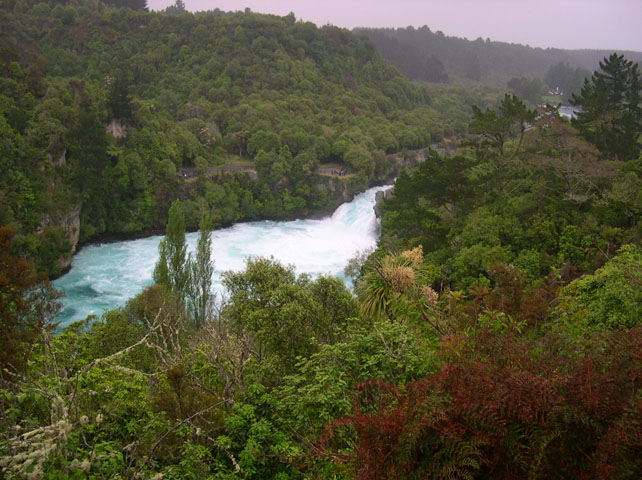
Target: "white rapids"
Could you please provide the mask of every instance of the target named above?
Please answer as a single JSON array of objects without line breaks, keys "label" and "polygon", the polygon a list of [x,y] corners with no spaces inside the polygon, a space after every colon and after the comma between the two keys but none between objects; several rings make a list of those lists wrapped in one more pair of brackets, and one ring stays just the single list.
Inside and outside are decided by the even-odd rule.
[{"label": "white rapids", "polygon": [[[390,186],[372,188],[356,196],[353,200],[338,207],[332,216],[318,220],[311,219],[290,221],[262,221],[236,224],[228,228],[216,230],[212,233],[212,256],[216,269],[213,280],[215,291],[222,292],[221,273],[228,270],[238,271],[244,269],[245,259],[251,256],[272,256],[284,264],[294,266],[297,273],[306,273],[316,276],[325,274],[342,277],[343,271],[349,260],[358,253],[375,246],[379,232],[378,223],[373,210],[376,192],[390,188]],[[124,305],[127,301],[152,283],[152,273],[158,257],[158,244],[163,236],[155,236],[136,240],[85,246],[73,259],[70,272],[53,282],[55,287],[67,294],[63,301],[64,309],[57,318],[61,327],[92,314],[100,315],[105,311]],[[197,242],[198,232],[186,234],[188,251],[194,251]]]}]

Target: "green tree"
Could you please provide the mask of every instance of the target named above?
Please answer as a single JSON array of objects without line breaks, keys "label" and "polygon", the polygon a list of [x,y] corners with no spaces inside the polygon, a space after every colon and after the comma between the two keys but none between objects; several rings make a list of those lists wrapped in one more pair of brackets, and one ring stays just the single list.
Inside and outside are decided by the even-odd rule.
[{"label": "green tree", "polygon": [[464,74],[466,78],[477,81],[481,79],[482,74],[481,70],[481,66],[479,58],[476,54],[472,53],[466,57],[464,69]]},{"label": "green tree", "polygon": [[263,366],[265,374],[273,381],[281,381],[280,375],[293,371],[298,356],[308,356],[318,348],[318,343],[332,343],[345,328],[349,316],[356,314],[356,308],[351,294],[341,282],[322,278],[313,282],[307,275],[296,276],[292,266],[285,267],[272,258],[247,259],[246,268],[243,272],[224,272],[223,283],[229,293],[229,301],[224,312],[226,318],[237,332],[249,334],[255,344],[254,353],[256,360]]},{"label": "green tree", "polygon": [[642,323],[642,249],[634,245],[625,245],[619,250],[618,255],[604,266],[591,275],[585,275],[575,280],[563,289],[561,295],[561,305],[558,309],[561,319],[570,319],[569,325],[580,328],[583,333],[592,329],[603,329],[632,328],[638,326]]},{"label": "green tree", "polygon": [[190,253],[188,261],[188,279],[186,291],[188,306],[193,324],[197,328],[203,325],[207,320],[211,311],[213,299],[211,290],[212,282],[212,276],[214,272],[214,264],[211,258],[211,244],[212,220],[209,215],[204,215],[200,223],[200,234],[197,245],[197,248],[194,256]]},{"label": "green tree", "polygon": [[30,355],[33,351],[33,346],[41,337],[43,330],[51,330],[54,326],[52,322],[60,308],[60,303],[55,301],[61,296],[42,275],[37,274],[32,263],[20,258],[14,257],[12,253],[12,241],[16,233],[10,226],[0,227],[0,379],[4,379],[23,370]]},{"label": "green tree", "polygon": [[535,120],[537,112],[528,108],[520,98],[515,95],[506,94],[497,111],[490,109],[483,111],[476,105],[472,105],[473,120],[469,126],[469,132],[479,135],[475,142],[478,158],[485,161],[492,181],[497,185],[498,192],[502,192],[506,181],[511,178],[515,165],[516,158],[521,149],[527,126]]},{"label": "green tree", "polygon": [[562,93],[566,102],[573,93],[579,93],[582,87],[584,80],[590,75],[589,71],[578,67],[573,69],[567,62],[561,62],[555,65],[551,65],[546,73],[545,80],[550,89],[559,89]]},{"label": "green tree", "polygon": [[134,10],[142,10],[147,11],[147,0],[104,0],[106,4],[121,8],[130,8]]},{"label": "green tree", "polygon": [[181,0],[176,0],[175,4],[169,6],[165,8],[165,13],[172,14],[177,14],[184,13],[187,11],[185,5],[185,3]]},{"label": "green tree", "polygon": [[170,289],[182,292],[184,292],[187,283],[188,273],[186,266],[185,220],[180,201],[176,199],[170,208],[169,213],[169,218],[166,230],[166,236],[161,241],[159,245],[159,259],[154,269],[153,278],[156,283],[164,285]]},{"label": "green tree", "polygon": [[540,79],[536,77],[535,78],[521,77],[514,77],[508,81],[507,86],[510,90],[514,91],[517,95],[533,104],[537,104],[541,99],[542,95],[546,94],[546,88]]},{"label": "green tree", "polygon": [[[476,105],[472,106],[473,121],[469,125],[469,132],[480,135],[480,140],[477,145],[486,153],[492,153],[496,158],[496,170],[503,170],[515,157],[519,153],[528,123],[535,119],[536,111],[528,109],[526,105],[515,95],[506,94],[497,111],[490,109],[483,111]],[[512,141],[513,145],[508,144]]]},{"label": "green tree", "polygon": [[130,120],[132,116],[131,97],[128,90],[128,83],[122,76],[118,76],[114,78],[110,87],[108,102],[108,107],[111,114],[114,118],[124,121]]},{"label": "green tree", "polygon": [[367,178],[371,178],[374,172],[375,166],[375,162],[372,155],[364,145],[353,145],[348,148],[343,159],[345,163],[353,168],[357,172]]},{"label": "green tree", "polygon": [[323,425],[351,412],[353,404],[352,390],[358,383],[366,381],[387,381],[402,385],[408,381],[420,378],[428,372],[434,360],[432,355],[426,355],[425,348],[408,323],[383,321],[374,323],[353,323],[335,344],[320,346],[319,351],[307,358],[301,360],[297,372],[285,378],[284,385],[275,390],[278,400],[276,407],[287,426],[298,435],[310,435],[311,442],[322,431]]},{"label": "green tree", "polygon": [[290,368],[294,365],[296,356],[311,354],[313,333],[309,331],[314,323],[314,311],[311,297],[304,288],[308,277],[297,279],[292,266],[285,267],[272,258],[248,259],[245,271],[237,273],[231,272],[224,273],[223,282],[230,295],[230,301],[225,313],[236,330],[250,332],[256,344],[256,360],[262,363],[269,359],[276,369]]},{"label": "green tree", "polygon": [[254,156],[258,154],[262,150],[266,152],[278,151],[281,147],[279,137],[276,132],[272,131],[267,132],[263,130],[260,130],[253,134],[248,143],[247,150],[249,155]]},{"label": "green tree", "polygon": [[580,95],[573,95],[570,101],[572,105],[582,107],[582,111],[572,120],[573,124],[587,140],[594,144],[607,157],[612,159],[629,160],[637,157],[641,151],[640,136],[642,132],[642,108],[641,104],[642,84],[638,64],[624,58],[624,56],[613,53],[600,64],[600,70],[594,72],[590,79],[586,78]]},{"label": "green tree", "polygon": [[424,67],[423,72],[423,79],[429,82],[446,83],[450,81],[449,76],[443,63],[436,55],[433,54],[426,58]]},{"label": "green tree", "polygon": [[426,251],[436,250],[447,245],[447,238],[449,222],[460,214],[465,214],[473,205],[475,184],[471,179],[470,171],[476,163],[470,158],[459,155],[451,157],[441,155],[429,149],[426,156],[426,160],[415,169],[403,171],[399,176],[394,189],[394,194],[386,198],[382,223],[383,232],[388,235],[392,234],[413,244],[421,243]]}]

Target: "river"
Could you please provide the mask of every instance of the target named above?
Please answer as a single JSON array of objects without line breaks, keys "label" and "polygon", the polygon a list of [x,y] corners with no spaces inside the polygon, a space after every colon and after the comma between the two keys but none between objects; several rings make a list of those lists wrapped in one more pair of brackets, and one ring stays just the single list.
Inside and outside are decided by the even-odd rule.
[{"label": "river", "polygon": [[[341,276],[349,259],[359,252],[375,246],[379,232],[378,223],[373,210],[376,192],[390,187],[374,187],[356,196],[353,200],[338,207],[331,217],[320,219],[308,219],[283,222],[267,221],[240,223],[228,228],[217,230],[212,233],[212,256],[216,269],[213,280],[215,291],[222,293],[221,273],[228,270],[241,271],[248,256],[273,256],[284,264],[293,264],[298,273]],[[61,326],[83,319],[90,314],[100,315],[105,311],[124,305],[126,301],[152,283],[152,273],[158,257],[158,244],[163,236],[153,236],[146,238],[121,242],[85,246],[74,256],[70,272],[53,282],[55,287],[66,294],[63,303],[64,308],[57,319]],[[194,251],[197,242],[198,232],[186,234],[188,251]]]}]

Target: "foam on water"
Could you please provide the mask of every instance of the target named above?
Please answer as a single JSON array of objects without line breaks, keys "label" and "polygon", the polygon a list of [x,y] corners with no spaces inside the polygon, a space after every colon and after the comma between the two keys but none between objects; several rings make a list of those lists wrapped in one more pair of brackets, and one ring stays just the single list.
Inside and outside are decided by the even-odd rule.
[{"label": "foam on water", "polygon": [[[359,252],[374,246],[378,235],[378,223],[373,210],[376,192],[390,187],[374,187],[356,196],[353,201],[340,206],[332,216],[319,220],[298,220],[286,222],[265,221],[236,224],[229,228],[214,231],[212,235],[212,257],[215,263],[214,288],[221,292],[221,273],[228,270],[242,270],[247,256],[273,256],[284,264],[292,264],[298,273],[308,273],[316,276],[324,274],[341,276],[349,259]],[[127,300],[152,283],[152,272],[158,257],[158,246],[162,235],[130,241],[86,246],[73,258],[71,271],[53,282],[56,288],[65,292],[64,309],[58,319],[63,326],[92,314],[101,315],[104,311],[124,305]],[[198,238],[198,231],[186,235],[188,251],[194,251]]]}]

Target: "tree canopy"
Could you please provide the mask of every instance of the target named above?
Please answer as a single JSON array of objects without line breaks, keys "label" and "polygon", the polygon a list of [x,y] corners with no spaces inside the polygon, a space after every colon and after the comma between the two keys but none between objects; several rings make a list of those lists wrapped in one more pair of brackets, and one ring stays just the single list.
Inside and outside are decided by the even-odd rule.
[{"label": "tree canopy", "polygon": [[166,286],[169,289],[184,292],[187,282],[188,276],[185,231],[185,220],[180,201],[176,200],[172,205],[169,212],[169,218],[166,231],[166,236],[159,242],[159,259],[154,270],[153,278],[156,283]]},{"label": "tree canopy", "polygon": [[600,63],[600,69],[594,72],[590,79],[586,79],[579,95],[572,95],[571,105],[582,107],[581,110],[571,122],[587,140],[596,145],[605,156],[612,159],[629,160],[637,158],[640,153],[642,146],[640,139],[642,132],[642,81],[638,64],[620,55],[614,53]]},{"label": "tree canopy", "polygon": [[[642,329],[640,322],[642,295],[642,156],[600,150],[552,105],[534,113],[518,96],[473,84],[411,84],[377,55],[371,42],[341,29],[249,12],[148,12],[86,0],[48,3],[16,0],[0,5],[0,224],[0,245],[0,477],[5,478],[89,478],[334,480],[427,479],[639,479],[642,475]],[[352,291],[341,278],[303,275],[271,258],[249,258],[242,270],[223,273],[226,296],[211,298],[211,227],[243,219],[280,218],[330,206],[333,200],[390,174],[395,150],[421,147],[441,141],[424,155],[402,152],[406,166],[380,204],[382,235],[377,250],[352,261]],[[25,257],[38,256],[43,267],[55,271],[73,233],[85,241],[103,233],[131,233],[167,225],[152,285],[116,309],[52,332],[57,294]],[[460,50],[462,74],[474,79],[488,74],[487,42],[480,39]],[[618,72],[636,70],[617,54],[587,85],[587,95]],[[430,67],[436,79],[451,73],[448,59],[436,55],[416,68]],[[196,252],[186,256],[185,231],[202,226]],[[595,110],[595,125],[609,125],[621,110]],[[344,175],[319,173],[320,164],[350,172]],[[425,28],[420,35],[447,44],[446,38]],[[525,50],[504,46],[518,57]]]},{"label": "tree canopy", "polygon": [[[164,228],[171,203],[178,198],[183,202],[186,229],[195,230],[206,210],[216,228],[240,220],[290,217],[330,209],[345,199],[318,176],[319,164],[350,166],[351,176],[344,180],[350,193],[389,175],[392,164],[382,154],[421,147],[463,128],[466,102],[455,95],[451,110],[460,109],[459,118],[447,118],[439,106],[432,107],[427,87],[413,84],[379,56],[369,40],[338,28],[297,21],[293,16],[281,17],[250,12],[149,12],[130,3],[127,8],[92,0],[71,3],[39,4],[9,2],[2,5],[0,72],[0,170],[0,190],[5,207],[0,212],[0,223],[10,224],[19,232],[14,245],[51,275],[61,274],[58,258],[69,259],[73,247],[104,235],[117,236]],[[78,212],[77,238],[65,227]]]},{"label": "tree canopy", "polygon": [[11,227],[3,226],[0,230],[0,379],[7,380],[23,373],[29,359],[37,343],[43,345],[46,340],[45,335],[50,334],[55,327],[55,318],[61,307],[57,300],[62,295],[55,290],[42,274],[38,274],[31,263],[22,258],[16,257],[12,251],[12,241],[17,233]]}]

